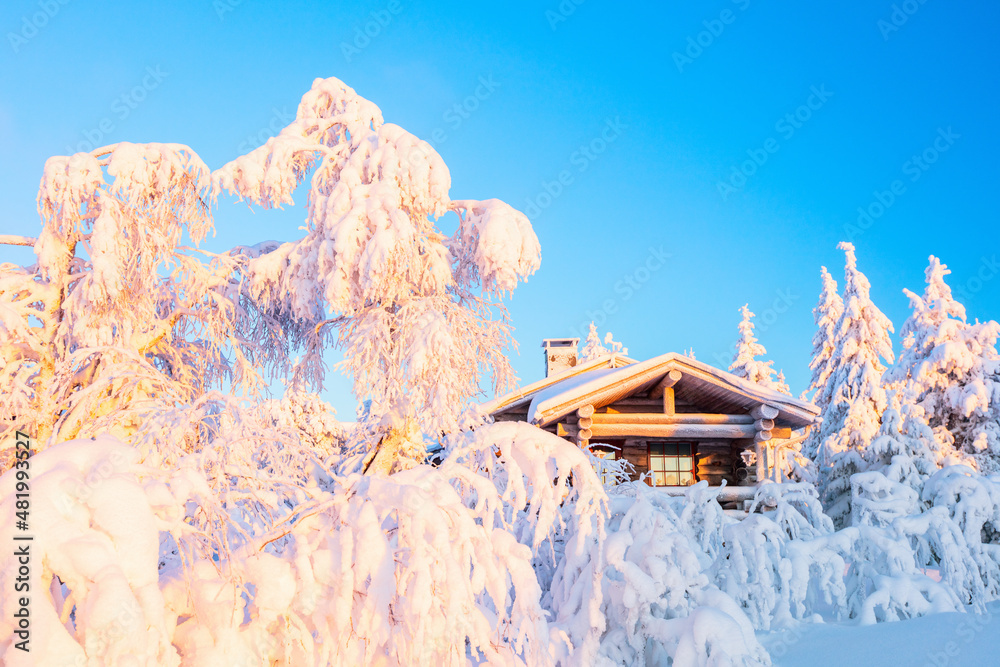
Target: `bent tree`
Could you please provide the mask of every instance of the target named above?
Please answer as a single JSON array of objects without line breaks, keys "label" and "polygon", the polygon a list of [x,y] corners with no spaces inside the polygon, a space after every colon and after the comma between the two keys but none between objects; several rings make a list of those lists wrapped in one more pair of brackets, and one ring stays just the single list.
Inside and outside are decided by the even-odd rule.
[{"label": "bent tree", "polygon": [[[4,442],[15,428],[35,433],[43,445],[108,429],[125,438],[149,412],[188,403],[212,388],[225,386],[242,395],[258,396],[273,377],[286,377],[293,385],[320,389],[324,378],[323,350],[334,344],[346,353],[342,368],[353,376],[357,399],[370,401],[371,433],[390,444],[367,462],[371,470],[389,472],[420,435],[456,429],[485,372],[499,389],[513,380],[504,349],[511,343],[509,319],[500,299],[540,266],[540,246],[526,216],[499,200],[451,200],[449,169],[430,145],[382,118],[378,107],[335,78],[315,80],[291,123],[262,146],[212,172],[190,148],[175,144],[118,144],[68,157],[52,157],[46,164],[38,196],[42,229],[37,237],[0,237],[0,241],[34,245],[35,264],[0,266],[0,379],[9,389],[0,398]],[[309,176],[304,237],[283,243],[270,241],[215,254],[196,247],[213,227],[211,212],[224,191],[265,209],[293,202],[292,193]],[[449,211],[458,215],[457,230],[446,236],[436,224]]]}]

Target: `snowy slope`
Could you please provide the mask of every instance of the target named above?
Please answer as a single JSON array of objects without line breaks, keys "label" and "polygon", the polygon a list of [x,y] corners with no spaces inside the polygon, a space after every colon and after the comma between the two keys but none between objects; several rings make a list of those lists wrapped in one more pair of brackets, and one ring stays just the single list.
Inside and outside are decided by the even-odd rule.
[{"label": "snowy slope", "polygon": [[775,667],[831,667],[854,666],[945,667],[968,666],[983,667],[1000,664],[1000,603],[989,604],[987,613],[982,615],[954,613],[934,614],[910,620],[866,626],[855,626],[832,624],[814,625],[804,624],[796,629],[757,634],[761,642],[768,650]]}]

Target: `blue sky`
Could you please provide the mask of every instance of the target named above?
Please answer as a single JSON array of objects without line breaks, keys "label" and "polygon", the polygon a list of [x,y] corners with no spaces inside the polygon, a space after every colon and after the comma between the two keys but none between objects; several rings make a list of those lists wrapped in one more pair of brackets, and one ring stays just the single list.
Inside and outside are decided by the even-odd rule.
[{"label": "blue sky", "polygon": [[[994,2],[789,2],[750,0],[631,5],[595,0],[489,3],[380,1],[345,3],[207,0],[161,3],[8,0],[0,11],[0,233],[36,234],[35,194],[46,157],[122,140],[188,143],[213,169],[247,150],[283,124],[315,77],[337,76],[380,106],[385,118],[434,143],[452,171],[452,198],[500,198],[529,213],[543,247],[542,269],[509,300],[520,351],[511,357],[523,381],[537,379],[542,371],[541,338],[580,334],[594,318],[640,358],[693,348],[699,359],[719,366],[728,362],[742,303],[758,314],[760,338],[797,393],[806,386],[820,265],[842,277],[841,240],[854,240],[876,302],[899,328],[909,311],[902,288],[920,290],[929,253],[949,264],[971,318],[1000,318],[998,191],[1000,132],[997,128],[1000,8]],[[213,250],[270,238],[292,240],[304,216],[302,208],[253,213],[224,201],[216,214],[217,236],[206,244]],[[325,394],[346,419],[355,407],[346,380],[336,379]],[[0,260],[28,262],[27,250],[1,249]],[[859,207],[871,216],[859,225]]]}]

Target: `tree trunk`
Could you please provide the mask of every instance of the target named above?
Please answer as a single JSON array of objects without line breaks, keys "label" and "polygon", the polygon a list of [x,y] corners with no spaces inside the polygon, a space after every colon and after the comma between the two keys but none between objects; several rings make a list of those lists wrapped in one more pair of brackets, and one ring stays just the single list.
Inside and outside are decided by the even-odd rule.
[{"label": "tree trunk", "polygon": [[423,452],[424,446],[415,420],[410,418],[400,425],[393,426],[382,438],[367,462],[364,469],[364,474],[386,476],[394,472],[412,467],[415,463],[419,463],[415,454],[417,449]]}]

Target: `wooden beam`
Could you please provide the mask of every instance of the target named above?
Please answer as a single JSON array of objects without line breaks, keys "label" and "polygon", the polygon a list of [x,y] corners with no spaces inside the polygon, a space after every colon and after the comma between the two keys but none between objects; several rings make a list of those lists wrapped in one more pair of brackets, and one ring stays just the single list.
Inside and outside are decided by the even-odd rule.
[{"label": "wooden beam", "polygon": [[582,406],[576,411],[577,423],[574,427],[576,431],[576,439],[577,445],[581,448],[588,448],[592,434],[588,427],[588,422],[592,422],[592,416],[596,410],[592,404],[587,404]]},{"label": "wooden beam", "polygon": [[682,378],[683,374],[678,370],[671,370],[650,390],[649,395],[652,398],[657,398],[663,395],[666,389],[674,387]]},{"label": "wooden beam", "polygon": [[756,480],[758,484],[762,483],[767,477],[767,468],[765,458],[766,447],[761,441],[755,442],[756,465],[755,464]]},{"label": "wooden beam", "polygon": [[576,438],[579,432],[579,428],[574,425],[568,425],[560,422],[556,424],[556,434],[560,437],[567,437]]},{"label": "wooden beam", "polygon": [[625,423],[601,423],[595,422],[591,428],[592,436],[596,438],[604,437],[609,438],[632,437],[662,438],[749,439],[753,438],[757,432],[753,425],[733,424],[647,424]]},{"label": "wooden beam", "polygon": [[731,453],[733,443],[723,441],[719,442],[705,441],[699,442],[698,447],[699,456],[702,452],[706,456],[722,454],[728,457]]},{"label": "wooden beam", "polygon": [[773,437],[774,419],[779,415],[779,409],[773,406],[761,404],[752,409],[750,413],[756,420],[753,426],[756,430],[754,438],[756,457],[756,477],[758,484],[768,478],[771,465],[768,459],[772,457],[772,449],[769,443]]},{"label": "wooden beam", "polygon": [[498,413],[493,415],[494,422],[518,422],[520,421],[527,422],[528,418],[526,413]]},{"label": "wooden beam", "polygon": [[[752,500],[755,496],[757,490],[757,486],[736,486],[728,485],[718,491],[717,501],[721,503],[736,502],[746,500]],[[678,487],[657,487],[658,491],[670,496],[684,496],[688,487]],[[718,489],[718,487],[709,486],[712,489]]]},{"label": "wooden beam", "polygon": [[659,397],[654,399],[648,398],[625,397],[614,401],[608,407],[620,406],[625,407],[651,407],[658,408],[662,402]]},{"label": "wooden beam", "polygon": [[590,428],[593,424],[593,417],[580,417],[577,421],[577,426],[582,429]]},{"label": "wooden beam", "polygon": [[792,429],[789,427],[777,427],[770,429],[773,439],[790,439],[792,436]]},{"label": "wooden beam", "polygon": [[772,406],[762,404],[755,407],[750,411],[750,415],[754,417],[754,419],[775,419],[779,413],[779,409]]},{"label": "wooden beam", "polygon": [[667,415],[659,413],[596,413],[591,417],[594,424],[634,423],[643,424],[728,424],[753,425],[755,420],[749,415],[708,414],[704,413],[677,413],[673,415]]},{"label": "wooden beam", "polygon": [[673,387],[669,387],[664,390],[663,397],[663,412],[665,415],[672,416],[675,414],[675,410],[674,391]]}]

